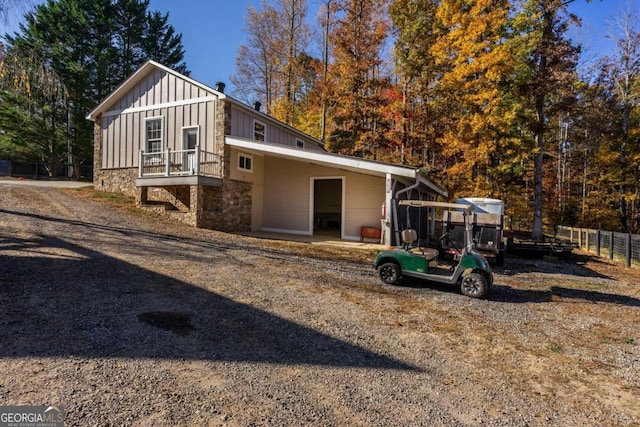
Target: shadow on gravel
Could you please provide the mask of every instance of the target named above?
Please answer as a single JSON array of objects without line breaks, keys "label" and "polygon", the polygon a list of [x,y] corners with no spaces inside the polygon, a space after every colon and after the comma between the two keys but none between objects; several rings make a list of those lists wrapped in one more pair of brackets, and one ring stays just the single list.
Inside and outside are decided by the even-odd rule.
[{"label": "shadow on gravel", "polygon": [[487,299],[491,301],[515,303],[542,303],[546,302],[579,303],[589,302],[594,303],[605,303],[635,307],[640,307],[640,299],[626,296],[596,291],[575,289],[555,286],[550,287],[548,290],[529,290],[515,289],[507,286],[499,285],[493,285]]},{"label": "shadow on gravel", "polygon": [[493,267],[495,271],[508,276],[513,276],[526,273],[567,274],[572,276],[610,279],[611,277],[597,272],[587,267],[585,262],[589,261],[593,263],[603,263],[595,257],[592,257],[574,254],[571,257],[560,258],[555,262],[548,262],[541,259],[510,256],[506,261],[503,267]]},{"label": "shadow on gravel", "polygon": [[[211,251],[220,251],[228,254],[237,253],[245,256],[248,252],[273,259],[291,258],[290,252],[280,251],[273,248],[264,248],[243,244],[234,243],[228,244],[193,238],[186,239],[178,236],[153,231],[136,230],[130,228],[92,223],[81,221],[16,211],[11,211],[0,208],[0,214],[9,214],[44,221],[48,221],[71,226],[82,227],[95,234],[95,238],[99,239],[101,235],[105,234],[111,236],[115,234],[120,235],[124,238],[132,238],[140,244],[130,244],[120,250],[136,254],[147,250],[146,242],[151,241],[164,243],[164,249],[154,248],[154,253],[163,256],[180,257],[182,253],[180,246],[188,247],[188,258],[195,261],[210,261],[209,257],[199,255]],[[327,260],[327,257],[315,256],[316,259]]]},{"label": "shadow on gravel", "polygon": [[267,363],[291,365],[320,365],[421,371],[418,368],[335,338],[246,304],[241,303],[181,281],[139,267],[90,249],[72,244],[58,237],[42,236],[26,239],[0,233],[0,357],[65,357],[72,356],[98,358],[108,357],[158,359],[177,359]]}]

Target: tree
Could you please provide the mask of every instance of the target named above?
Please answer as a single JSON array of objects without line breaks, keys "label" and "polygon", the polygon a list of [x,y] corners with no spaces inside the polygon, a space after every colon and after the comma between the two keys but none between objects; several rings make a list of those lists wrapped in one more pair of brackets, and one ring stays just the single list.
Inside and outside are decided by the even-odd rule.
[{"label": "tree", "polygon": [[436,14],[438,28],[437,39],[429,51],[440,71],[437,86],[438,100],[448,106],[446,115],[440,118],[445,124],[441,139],[443,155],[451,160],[447,173],[457,178],[458,186],[477,194],[489,194],[493,191],[491,181],[493,161],[498,150],[501,136],[506,134],[513,118],[507,103],[503,102],[504,96],[502,89],[513,73],[514,59],[504,41],[507,31],[508,1],[477,0],[464,2],[453,0],[442,0]]},{"label": "tree", "polygon": [[532,239],[543,240],[543,203],[544,195],[543,188],[544,154],[547,147],[546,136],[548,129],[548,117],[559,111],[566,110],[575,99],[575,94],[571,89],[577,78],[576,67],[579,50],[565,36],[569,22],[578,20],[573,16],[566,17],[566,4],[561,0],[530,0],[513,20],[513,29],[516,35],[512,45],[521,65],[517,78],[521,95],[534,114],[527,125],[534,136],[533,216]]},{"label": "tree", "polygon": [[[169,67],[186,72],[183,57],[184,51],[181,44],[181,38],[167,22],[167,15],[147,12],[148,0],[49,0],[25,15],[25,23],[20,26],[20,34],[5,37],[8,55],[19,60],[22,66],[0,70],[0,73],[9,73],[14,80],[24,71],[23,67],[35,59],[41,69],[49,70],[65,88],[66,96],[62,103],[68,119],[55,121],[55,127],[64,129],[64,140],[58,143],[69,144],[74,163],[91,163],[93,155],[93,125],[84,118],[86,114],[148,58],[159,60]],[[41,85],[33,91],[45,90]],[[52,136],[62,133],[52,131]]]},{"label": "tree", "polygon": [[182,35],[176,32],[173,26],[168,23],[169,13],[163,14],[157,11],[147,12],[145,28],[142,33],[142,39],[141,44],[144,55],[143,60],[147,59],[151,59],[169,67],[178,72],[184,74],[189,75],[190,73],[184,59],[185,50],[182,44]]},{"label": "tree", "polygon": [[[637,222],[640,215],[638,211],[640,154],[637,105],[640,98],[640,35],[638,28],[640,17],[630,10],[626,10],[618,16],[611,37],[616,43],[616,49],[614,53],[601,59],[600,64],[600,74],[597,82],[600,87],[607,90],[615,100],[616,104],[612,111],[616,111],[620,118],[616,129],[611,132],[617,136],[617,144],[613,148],[617,155],[617,163],[611,170],[619,173],[614,185],[617,189],[618,208],[621,232],[629,232],[630,222]],[[627,206],[627,200],[630,196],[632,201],[631,206]]]},{"label": "tree", "polygon": [[[395,135],[388,138],[395,141],[396,160],[403,164],[409,163],[429,166],[430,170],[435,171],[435,157],[439,152],[437,140],[440,134],[438,123],[440,115],[436,111],[436,97],[434,87],[440,73],[431,52],[431,46],[436,43],[436,12],[439,2],[432,0],[393,0],[389,7],[389,13],[395,38],[394,51],[395,71],[398,81],[393,100],[389,105],[394,115]],[[411,155],[418,152],[418,156]]]},{"label": "tree", "polygon": [[382,108],[384,104],[381,93],[389,86],[389,78],[382,73],[383,62],[381,56],[388,29],[388,24],[385,13],[386,0],[341,0],[336,3],[340,14],[330,38],[333,60],[329,68],[329,96],[331,100],[330,113],[334,126],[334,130],[327,144],[330,150],[364,157],[375,156],[376,148],[384,148],[385,141],[381,137],[387,127],[383,119]]},{"label": "tree", "polygon": [[260,101],[265,105],[267,113],[291,125],[296,125],[296,113],[299,101],[305,95],[299,92],[307,87],[302,83],[308,71],[305,58],[309,31],[305,20],[307,12],[306,0],[279,0],[274,7],[263,0],[260,10],[249,6],[246,22],[248,36],[246,44],[240,46],[239,53],[236,60],[236,75],[230,78],[238,95],[247,102]]}]

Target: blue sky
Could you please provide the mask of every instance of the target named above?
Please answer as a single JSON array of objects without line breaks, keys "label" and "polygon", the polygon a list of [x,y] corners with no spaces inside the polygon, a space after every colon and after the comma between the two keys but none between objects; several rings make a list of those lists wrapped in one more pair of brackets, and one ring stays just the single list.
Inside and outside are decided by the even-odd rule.
[{"label": "blue sky", "polygon": [[[186,52],[186,62],[192,73],[193,78],[212,87],[217,81],[224,81],[230,89],[229,78],[235,72],[235,61],[239,46],[245,41],[244,20],[249,4],[259,8],[260,0],[150,0],[150,9],[170,14],[169,21],[177,31],[183,33],[183,42]],[[571,38],[584,45],[585,58],[604,56],[613,44],[607,41],[605,36],[609,33],[613,25],[613,17],[626,7],[628,0],[593,0],[590,4],[585,0],[575,0],[569,6],[569,10],[583,19],[583,27],[571,31]],[[23,14],[9,16],[8,28],[0,29],[1,34],[14,31]],[[308,0],[310,20],[314,21],[321,0]],[[632,0],[633,10],[640,14],[640,0]],[[42,0],[36,0],[31,3],[42,3]]]}]

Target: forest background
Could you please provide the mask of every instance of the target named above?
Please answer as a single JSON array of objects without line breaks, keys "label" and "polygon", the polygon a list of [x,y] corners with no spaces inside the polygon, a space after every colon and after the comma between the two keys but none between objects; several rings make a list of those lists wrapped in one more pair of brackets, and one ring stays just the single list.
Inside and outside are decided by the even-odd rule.
[{"label": "forest background", "polygon": [[[639,16],[630,7],[617,18],[612,34],[616,49],[578,70],[581,48],[567,36],[570,27],[581,24],[579,18],[566,11],[570,0],[322,0],[316,23],[309,19],[307,0],[276,0],[249,7],[246,16],[246,42],[238,47],[232,94],[247,103],[261,102],[265,112],[322,140],[329,151],[371,159],[415,166],[448,190],[452,199],[461,196],[502,198],[514,228],[528,228],[536,239],[556,225],[581,226],[627,232],[640,232],[640,143],[638,103],[640,62]],[[151,11],[146,0],[49,0],[28,11],[18,33],[4,36],[0,46],[0,158],[18,161],[58,161],[92,165],[92,125],[83,117],[149,57],[188,75],[181,35],[168,22],[168,14]],[[0,16],[18,4],[21,0],[0,0]],[[320,40],[322,54],[313,54],[312,39]]]}]

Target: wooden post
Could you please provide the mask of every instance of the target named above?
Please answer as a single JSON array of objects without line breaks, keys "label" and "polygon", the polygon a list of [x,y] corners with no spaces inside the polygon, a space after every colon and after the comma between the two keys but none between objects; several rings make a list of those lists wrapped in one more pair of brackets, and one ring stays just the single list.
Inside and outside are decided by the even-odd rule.
[{"label": "wooden post", "polygon": [[631,255],[632,253],[631,248],[632,250],[631,243],[631,236],[632,236],[629,232],[626,236],[626,263],[627,268],[631,267]]},{"label": "wooden post", "polygon": [[578,242],[578,248],[581,249],[582,249],[582,229],[578,229],[578,239],[577,244]]},{"label": "wooden post", "polygon": [[195,152],[194,156],[195,156],[194,160],[195,164],[195,175],[198,176],[199,176],[200,170],[200,147],[198,143],[195,147]]},{"label": "wooden post", "polygon": [[170,176],[170,170],[171,164],[170,160],[171,154],[171,149],[169,148],[167,148],[166,155],[165,175],[168,176]]},{"label": "wooden post", "polygon": [[139,164],[139,170],[138,177],[141,178],[143,177],[144,171],[144,150],[140,150],[139,153],[139,160],[138,158]]},{"label": "wooden post", "polygon": [[595,243],[596,249],[596,256],[600,257],[601,253],[600,249],[601,239],[601,233],[599,229],[597,230],[596,231],[596,239]]}]

